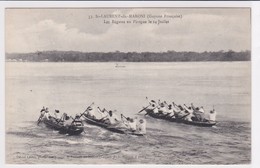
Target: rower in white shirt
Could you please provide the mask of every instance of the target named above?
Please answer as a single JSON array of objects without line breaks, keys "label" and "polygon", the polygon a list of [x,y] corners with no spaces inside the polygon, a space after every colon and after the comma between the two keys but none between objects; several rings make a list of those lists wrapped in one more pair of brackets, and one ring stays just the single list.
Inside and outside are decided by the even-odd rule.
[{"label": "rower in white shirt", "polygon": [[137,131],[142,134],[146,134],[146,120],[144,119],[140,119],[138,123],[137,124]]},{"label": "rower in white shirt", "polygon": [[59,120],[61,117],[60,111],[59,110],[55,110],[54,114],[55,118]]},{"label": "rower in white shirt", "polygon": [[209,116],[209,121],[214,121],[215,122],[216,121],[216,117],[217,113],[215,109],[213,108],[214,109],[210,111]]},{"label": "rower in white shirt", "polygon": [[48,109],[48,108],[45,109],[44,118],[48,120],[50,119],[50,115]]}]

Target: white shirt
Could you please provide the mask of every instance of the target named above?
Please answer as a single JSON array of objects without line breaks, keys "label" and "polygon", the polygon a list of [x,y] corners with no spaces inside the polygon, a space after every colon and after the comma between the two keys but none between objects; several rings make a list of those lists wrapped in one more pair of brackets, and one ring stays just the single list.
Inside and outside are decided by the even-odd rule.
[{"label": "white shirt", "polygon": [[185,117],[185,120],[190,121],[192,121],[191,117],[193,116],[191,113]]},{"label": "white shirt", "polygon": [[111,124],[115,124],[118,123],[118,119],[116,118],[118,118],[113,112],[112,116],[108,115],[109,116],[109,120]]},{"label": "white shirt", "polygon": [[54,114],[55,118],[60,119],[61,118],[61,114],[56,112]]},{"label": "white shirt", "polygon": [[209,120],[212,121],[216,121],[216,111],[214,109],[213,111],[209,113]]},{"label": "white shirt", "polygon": [[95,116],[95,110],[93,109],[89,110],[88,111],[88,115],[92,117]]},{"label": "white shirt", "polygon": [[158,110],[162,111],[162,113],[167,113],[167,111],[168,111],[166,107],[164,107],[166,106],[162,107]]},{"label": "white shirt", "polygon": [[50,115],[49,112],[45,112],[44,117],[45,119],[49,120]]},{"label": "white shirt", "polygon": [[176,112],[180,112],[181,111],[179,107],[174,104],[173,106],[173,110]]},{"label": "white shirt", "polygon": [[65,126],[68,125],[72,125],[70,124],[74,121],[71,119],[71,116],[68,120],[64,120],[64,124]]},{"label": "white shirt", "polygon": [[137,129],[137,124],[135,120],[132,122],[128,122],[129,128],[134,131]]},{"label": "white shirt", "polygon": [[204,109],[203,108],[199,108],[198,112],[199,111],[203,113],[205,113]]},{"label": "white shirt", "polygon": [[154,114],[155,113],[158,113],[159,111],[157,107],[153,109]]},{"label": "white shirt", "polygon": [[174,115],[174,111],[172,107],[171,109],[168,109],[168,113],[170,113],[169,116]]},{"label": "white shirt", "polygon": [[137,129],[139,133],[146,134],[146,122],[145,119],[143,123],[140,123],[140,121],[137,125]]},{"label": "white shirt", "polygon": [[100,115],[99,114],[100,118],[97,119],[103,119],[107,117],[109,115],[105,112],[102,112],[98,107],[97,110],[98,111]]}]

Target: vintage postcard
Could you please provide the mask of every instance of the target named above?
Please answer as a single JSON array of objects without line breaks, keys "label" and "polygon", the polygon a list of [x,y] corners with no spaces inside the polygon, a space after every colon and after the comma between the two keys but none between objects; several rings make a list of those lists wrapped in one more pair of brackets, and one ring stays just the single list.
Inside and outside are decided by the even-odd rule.
[{"label": "vintage postcard", "polygon": [[251,160],[251,11],[251,7],[181,7],[152,7],[66,8],[8,8],[4,10],[5,18],[5,164],[67,164],[80,165],[99,164],[200,165],[251,165]]}]

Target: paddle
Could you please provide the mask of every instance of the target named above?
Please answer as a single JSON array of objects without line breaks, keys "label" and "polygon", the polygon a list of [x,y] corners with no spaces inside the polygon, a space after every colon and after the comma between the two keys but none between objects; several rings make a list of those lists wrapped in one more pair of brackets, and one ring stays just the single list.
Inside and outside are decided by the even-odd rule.
[{"label": "paddle", "polygon": [[121,119],[124,125],[128,127],[128,125],[124,122],[122,118],[124,117],[127,121],[127,117],[125,117],[122,113],[121,115]]},{"label": "paddle", "polygon": [[64,119],[64,114],[63,114],[59,121],[56,123],[59,124],[62,120],[63,117]]},{"label": "paddle", "polygon": [[182,119],[189,115],[190,113],[187,114],[181,117],[175,119]]},{"label": "paddle", "polygon": [[87,110],[88,112],[88,110],[94,103],[93,101],[82,114],[83,115]]},{"label": "paddle", "polygon": [[128,118],[126,117],[122,114],[121,115],[121,119],[123,116],[126,120]]},{"label": "paddle", "polygon": [[141,110],[137,113],[140,113],[148,108],[151,104],[149,104],[149,105],[145,107]]},{"label": "paddle", "polygon": [[[191,113],[185,109],[188,113],[188,114],[181,117],[175,119],[181,119],[189,115]],[[173,102],[171,103],[175,106],[178,106]],[[187,108],[188,108],[185,104],[183,105]],[[175,114],[171,117],[172,119],[175,115]],[[175,113],[180,113],[181,111],[177,112]],[[168,115],[167,113],[166,117]]]},{"label": "paddle", "polygon": [[[152,111],[159,106],[156,106],[156,107],[150,110]],[[148,111],[145,115],[145,116],[148,115]]]},{"label": "paddle", "polygon": [[[92,102],[83,113],[80,113],[79,118],[83,116],[85,112],[87,112],[89,109],[94,103],[95,102]],[[75,120],[74,118],[73,123]]]},{"label": "paddle", "polygon": [[42,117],[44,116],[45,112],[44,112],[43,116],[41,114],[37,121],[37,125],[39,125],[42,120]]},{"label": "paddle", "polygon": [[[93,102],[92,101],[91,105],[88,106],[86,110],[82,113],[80,113],[80,117],[78,118],[82,117],[85,112],[88,111],[89,107],[93,105],[95,103]],[[62,121],[62,118],[64,118],[64,113],[63,115],[57,123],[57,124]],[[75,121],[76,117],[74,120],[73,118],[73,117],[70,116],[70,118],[72,118],[73,120],[71,124]]]},{"label": "paddle", "polygon": [[[76,118],[77,117],[73,118],[72,116],[69,117],[73,119],[73,120],[70,125],[71,125],[75,122]],[[83,115],[81,114],[79,118]],[[83,112],[83,114],[84,114],[84,113]]]},{"label": "paddle", "polygon": [[[101,110],[100,107],[96,107],[100,110],[97,111],[100,113],[104,113],[106,110],[106,112],[108,111],[104,108],[105,109]],[[104,119],[108,117],[106,116],[105,116],[100,119],[98,119],[98,121],[103,122]]]},{"label": "paddle", "polygon": [[[101,111],[100,107],[98,107],[99,111],[97,112],[102,113],[107,112],[108,114],[108,112],[105,108],[102,110]],[[99,120],[97,121],[104,122],[104,119],[108,117],[106,116],[102,117],[101,119],[97,119]]]},{"label": "paddle", "polygon": [[100,108],[101,107],[96,107],[98,108],[100,112],[104,113],[105,107],[102,111]]},{"label": "paddle", "polygon": [[108,113],[108,109],[107,111],[104,107],[104,111]]}]

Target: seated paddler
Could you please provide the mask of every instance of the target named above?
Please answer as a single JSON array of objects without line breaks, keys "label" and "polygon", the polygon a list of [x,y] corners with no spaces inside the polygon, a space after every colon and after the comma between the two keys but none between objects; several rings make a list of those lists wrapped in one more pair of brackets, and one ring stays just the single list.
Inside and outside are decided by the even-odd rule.
[{"label": "seated paddler", "polygon": [[104,122],[107,118],[108,120],[108,114],[105,108],[102,110],[101,110],[99,106],[97,109],[97,111],[99,115],[99,117],[97,118],[100,122]]},{"label": "seated paddler", "polygon": [[216,117],[217,113],[215,109],[213,107],[213,111],[212,109],[209,113],[209,121],[214,122],[216,121]]},{"label": "seated paddler", "polygon": [[174,114],[175,118],[180,118],[184,116],[185,114],[185,109],[180,105],[178,105],[173,102],[172,102]]},{"label": "seated paddler", "polygon": [[187,114],[185,118],[184,116],[184,120],[191,121],[192,121],[192,117],[194,117],[193,113],[194,111],[192,108],[192,107],[185,106],[187,105],[185,103],[184,106],[183,106],[186,111]]},{"label": "seated paddler", "polygon": [[129,130],[133,132],[135,132],[137,129],[137,121],[135,117],[135,119],[131,118],[129,118],[128,121]]},{"label": "seated paddler", "polygon": [[40,111],[40,115],[39,120],[43,118],[45,113],[45,109],[46,110],[44,106],[43,107]]},{"label": "seated paddler", "polygon": [[110,111],[109,109],[107,118],[104,119],[104,123],[106,123],[112,125],[119,124],[120,122],[120,120],[119,120],[117,115],[115,114],[116,113],[111,110]]},{"label": "seated paddler", "polygon": [[60,111],[55,109],[54,113],[54,117],[55,117],[57,121],[59,121],[61,117],[61,115]]},{"label": "seated paddler", "polygon": [[43,118],[49,120],[50,120],[50,117],[52,116],[50,116],[48,108],[46,108],[45,111]]},{"label": "seated paddler", "polygon": [[142,134],[146,134],[146,120],[144,119],[140,119],[138,123],[137,124],[137,129],[138,133]]},{"label": "seated paddler", "polygon": [[72,124],[73,120],[72,118],[67,115],[67,113],[64,113],[62,118],[61,123],[65,126],[70,126]]},{"label": "seated paddler", "polygon": [[167,115],[168,114],[168,110],[167,106],[168,106],[166,102],[162,102],[161,104],[160,102],[160,105],[158,109],[159,114],[163,115]]},{"label": "seated paddler", "polygon": [[97,119],[96,113],[96,109],[95,108],[90,106],[91,107],[87,107],[89,108],[85,111],[87,112],[86,115],[87,117],[93,119]]},{"label": "seated paddler", "polygon": [[122,113],[121,116],[121,120],[123,124],[121,124],[120,124],[122,128],[122,125],[125,126],[123,127],[133,132],[135,132],[137,129],[138,122],[138,118],[136,116],[135,118],[125,117]]},{"label": "seated paddler", "polygon": [[175,118],[175,115],[173,107],[171,104],[169,104],[168,109],[168,111],[167,116],[173,118]]}]

